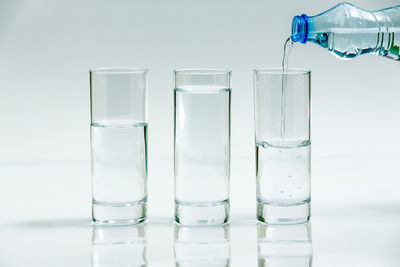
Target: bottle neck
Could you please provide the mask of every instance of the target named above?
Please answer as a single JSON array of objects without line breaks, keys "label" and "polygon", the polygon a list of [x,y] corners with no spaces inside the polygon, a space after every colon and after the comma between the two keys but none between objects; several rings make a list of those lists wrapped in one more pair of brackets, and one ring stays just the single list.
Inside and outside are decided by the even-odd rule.
[{"label": "bottle neck", "polygon": [[303,14],[299,16],[295,16],[292,21],[292,33],[291,38],[293,42],[297,42],[306,43],[307,41],[309,30],[309,18],[307,15]]}]

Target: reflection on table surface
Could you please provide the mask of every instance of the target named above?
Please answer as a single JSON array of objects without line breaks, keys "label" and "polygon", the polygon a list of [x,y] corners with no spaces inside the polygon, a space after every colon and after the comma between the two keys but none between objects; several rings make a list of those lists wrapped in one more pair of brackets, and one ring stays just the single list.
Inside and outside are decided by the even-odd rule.
[{"label": "reflection on table surface", "polygon": [[303,223],[305,224],[285,225],[274,225],[258,224],[257,229],[258,257],[258,266],[262,267],[266,266],[271,267],[289,267],[293,266],[300,267],[312,267],[312,257],[313,253],[312,246],[311,223]]},{"label": "reflection on table surface", "polygon": [[323,266],[325,267],[354,266],[372,267],[376,266],[395,267],[399,263],[398,242],[400,230],[398,207],[392,210],[385,206],[387,210],[375,209],[381,213],[371,212],[372,209],[346,209],[358,215],[352,217],[343,213],[339,217],[346,217],[346,220],[337,220],[338,210],[328,211],[334,215],[316,216],[311,223],[294,225],[274,225],[260,224],[250,218],[234,218],[228,225],[207,227],[192,227],[175,225],[171,218],[152,219],[145,223],[137,225],[113,227],[101,226],[92,226],[89,219],[59,220],[29,220],[0,225],[0,266],[33,266],[56,266],[60,267],[79,266],[161,266],[224,266],[237,267],[241,266],[298,267]]},{"label": "reflection on table surface", "polygon": [[147,266],[146,249],[146,231],[147,229],[146,224],[138,224],[140,225],[124,226],[93,226],[92,230],[92,254],[91,259],[92,267],[125,266]]},{"label": "reflection on table surface", "polygon": [[231,258],[230,233],[229,224],[221,226],[207,226],[195,227],[175,225],[174,230],[174,253],[176,266],[208,266],[223,267],[230,266]]},{"label": "reflection on table surface", "polygon": [[[229,224],[218,226],[197,227],[178,225],[173,225],[174,234],[173,243],[175,266],[206,266],[225,267],[230,266],[231,259],[230,230]],[[92,226],[92,246],[91,263],[92,267],[129,266],[148,266],[146,251],[147,224],[143,224],[127,226]]]},{"label": "reflection on table surface", "polygon": [[[195,226],[173,225],[173,251],[175,266],[189,267],[198,266],[207,266],[224,267],[231,266],[231,235],[230,224],[218,226]],[[258,223],[257,228],[258,266],[279,267],[311,267],[313,253],[312,244],[311,223],[288,225],[270,225]],[[125,266],[149,266],[147,259],[149,256],[146,252],[147,224],[128,226],[92,226],[92,250],[91,259],[92,267]],[[157,255],[151,255],[150,257],[157,257]]]}]

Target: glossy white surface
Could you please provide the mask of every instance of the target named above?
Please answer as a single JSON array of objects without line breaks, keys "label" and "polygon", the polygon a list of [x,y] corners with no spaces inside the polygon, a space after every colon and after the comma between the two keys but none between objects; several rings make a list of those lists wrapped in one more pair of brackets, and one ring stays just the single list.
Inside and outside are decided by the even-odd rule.
[{"label": "glossy white surface", "polygon": [[[173,99],[172,69],[182,67],[215,67],[232,69],[232,160],[230,241],[232,266],[257,266],[257,238],[255,216],[255,187],[252,70],[258,67],[275,67],[281,64],[284,40],[289,36],[292,17],[298,14],[317,14],[335,5],[338,1],[294,0],[267,1],[263,0],[233,1],[204,0],[200,1],[136,1],[128,0],[108,1],[0,0],[0,7],[0,238],[0,266],[90,266],[93,252],[90,218],[89,87],[89,68],[118,66],[149,67],[149,218],[146,235],[147,266],[174,266],[173,185]],[[400,93],[398,80],[400,63],[368,55],[344,63],[317,46],[300,44],[293,48],[290,66],[312,69],[311,104],[312,154],[312,215],[313,267],[397,267],[400,260],[400,176],[399,172],[400,154]],[[399,4],[394,0],[353,0],[354,4],[373,10]]]},{"label": "glossy white surface", "polygon": [[[111,246],[99,249],[93,245],[93,230],[90,221],[90,176],[88,162],[44,161],[1,164],[2,185],[1,189],[0,260],[0,266],[100,266],[91,261],[93,257],[107,262],[107,257],[116,253],[118,259],[133,264],[139,259],[133,256],[140,247],[133,237],[133,246],[120,249]],[[400,255],[398,251],[398,241],[400,237],[400,200],[396,170],[400,157],[378,156],[364,157],[360,155],[352,157],[314,157],[313,162],[313,190],[311,227],[312,231],[313,266],[383,266],[387,267],[398,266]],[[170,174],[171,168],[167,161],[153,160],[150,178],[149,219],[145,226],[145,258],[148,266],[174,266],[174,236],[175,226],[172,221],[173,207],[173,180]],[[254,219],[255,215],[254,177],[250,177],[251,161],[235,161],[232,179],[232,216],[229,226],[229,241],[231,266],[257,266],[258,251],[257,238],[257,224]],[[185,237],[190,246],[185,251],[185,257],[212,257],[209,250],[204,251],[204,244],[196,246],[196,232],[190,233]],[[216,250],[227,254],[227,245],[215,246],[215,239],[218,233],[214,227],[201,233],[202,243],[214,244]],[[117,239],[125,234],[120,231],[115,237],[111,231],[111,238]],[[129,241],[130,231],[125,233]]]}]

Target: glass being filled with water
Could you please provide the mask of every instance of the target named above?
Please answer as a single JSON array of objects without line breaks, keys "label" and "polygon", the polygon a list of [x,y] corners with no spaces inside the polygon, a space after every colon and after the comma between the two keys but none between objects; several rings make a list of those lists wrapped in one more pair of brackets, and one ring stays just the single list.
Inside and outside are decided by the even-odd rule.
[{"label": "glass being filled with water", "polygon": [[92,181],[92,217],[94,222],[100,224],[129,224],[141,222],[146,219],[147,186],[147,70],[131,68],[105,68],[90,70],[91,116],[91,159]]},{"label": "glass being filled with water", "polygon": [[255,134],[257,203],[257,217],[259,221],[270,223],[299,223],[308,221],[310,216],[310,102],[310,71],[301,69],[278,68],[274,69],[258,69],[254,71]]},{"label": "glass being filled with water", "polygon": [[205,69],[183,69],[174,71],[175,88],[174,93],[175,117],[175,152],[174,156],[175,188],[175,222],[182,224],[189,225],[222,224],[228,222],[229,212],[230,148],[230,105],[231,97],[230,80],[231,72],[227,70]]}]

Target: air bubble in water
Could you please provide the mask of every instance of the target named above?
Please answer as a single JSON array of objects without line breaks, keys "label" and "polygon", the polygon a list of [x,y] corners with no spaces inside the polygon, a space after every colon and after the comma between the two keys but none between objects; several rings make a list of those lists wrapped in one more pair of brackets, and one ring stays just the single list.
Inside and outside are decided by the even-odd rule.
[{"label": "air bubble in water", "polygon": [[280,191],[281,194],[285,193],[283,192],[285,191]]},{"label": "air bubble in water", "polygon": [[294,176],[292,175],[288,175],[288,178],[292,178]]},{"label": "air bubble in water", "polygon": [[261,145],[263,148],[268,148],[269,147],[268,143],[264,142],[262,142]]}]

